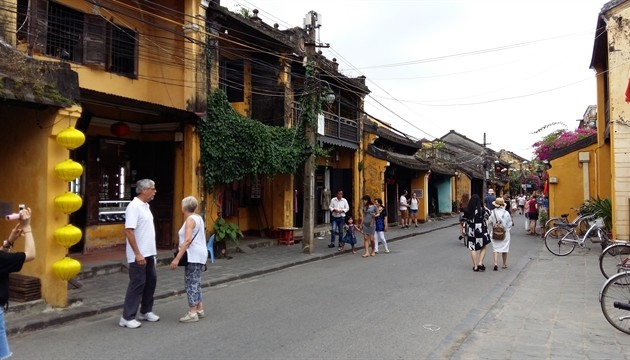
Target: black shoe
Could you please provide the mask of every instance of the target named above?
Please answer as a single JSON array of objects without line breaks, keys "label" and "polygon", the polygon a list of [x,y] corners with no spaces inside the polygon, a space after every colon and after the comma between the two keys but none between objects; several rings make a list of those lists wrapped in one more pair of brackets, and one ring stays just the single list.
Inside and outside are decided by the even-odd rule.
[{"label": "black shoe", "polygon": [[461,234],[458,238],[459,240],[463,240],[463,236]]},{"label": "black shoe", "polygon": [[335,246],[336,245],[332,243],[328,245],[328,248],[334,248]]},{"label": "black shoe", "polygon": [[481,264],[483,265],[478,265],[479,270],[481,271],[485,271],[486,268],[485,265]]}]

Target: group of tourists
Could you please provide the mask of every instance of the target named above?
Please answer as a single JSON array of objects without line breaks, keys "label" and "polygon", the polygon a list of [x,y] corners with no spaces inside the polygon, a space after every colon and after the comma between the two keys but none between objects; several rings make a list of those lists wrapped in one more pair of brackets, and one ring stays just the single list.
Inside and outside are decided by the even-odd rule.
[{"label": "group of tourists", "polygon": [[[338,246],[338,251],[344,251],[346,244],[350,245],[352,253],[356,253],[357,233],[363,233],[364,250],[362,257],[366,258],[378,254],[379,250],[379,243],[382,244],[386,253],[390,253],[387,243],[385,233],[388,227],[387,212],[384,206],[383,200],[379,198],[372,199],[369,195],[362,196],[362,203],[361,216],[355,224],[355,219],[349,215],[350,208],[348,202],[343,196],[343,191],[339,189],[335,198],[331,199],[329,208],[332,215],[332,227],[330,244],[328,245],[329,249]],[[335,238],[338,238],[337,245],[335,245]]]}]

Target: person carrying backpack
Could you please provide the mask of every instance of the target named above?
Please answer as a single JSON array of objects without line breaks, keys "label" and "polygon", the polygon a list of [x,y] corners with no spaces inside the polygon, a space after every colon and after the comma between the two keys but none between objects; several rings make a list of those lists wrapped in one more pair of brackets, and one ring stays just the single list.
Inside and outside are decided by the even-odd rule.
[{"label": "person carrying backpack", "polygon": [[[492,203],[496,208],[492,210],[488,219],[488,227],[493,249],[494,271],[498,271],[498,254],[501,253],[503,264],[502,268],[507,270],[507,263],[510,241],[510,231],[513,225],[511,214],[505,208],[505,202],[503,198],[499,197]],[[499,236],[499,232],[503,231],[503,236]]]}]

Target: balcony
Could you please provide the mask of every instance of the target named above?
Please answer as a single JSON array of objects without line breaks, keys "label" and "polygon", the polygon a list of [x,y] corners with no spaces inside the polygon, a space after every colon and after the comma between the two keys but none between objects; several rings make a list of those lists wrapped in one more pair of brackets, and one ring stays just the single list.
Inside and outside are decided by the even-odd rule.
[{"label": "balcony", "polygon": [[358,125],[357,121],[337,116],[328,112],[323,112],[325,121],[324,128],[324,136],[339,140],[351,142],[357,144],[359,140]]}]

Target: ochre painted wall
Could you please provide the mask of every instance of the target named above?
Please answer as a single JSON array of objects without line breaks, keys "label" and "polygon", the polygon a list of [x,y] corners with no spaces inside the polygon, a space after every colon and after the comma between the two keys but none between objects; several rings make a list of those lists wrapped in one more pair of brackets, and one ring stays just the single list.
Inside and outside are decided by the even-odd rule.
[{"label": "ochre painted wall", "polygon": [[[550,160],[551,168],[547,170],[549,177],[555,177],[559,180],[557,184],[549,184],[549,216],[554,217],[559,216],[564,213],[569,213],[569,219],[573,219],[577,214],[573,209],[577,209],[584,203],[584,175],[583,170],[586,166],[588,170],[588,184],[589,192],[587,196],[589,198],[596,197],[596,178],[595,165],[597,156],[595,155],[596,144],[578,150],[556,159]],[[577,155],[581,152],[588,152],[591,160],[587,163],[580,163]]]},{"label": "ochre painted wall", "polygon": [[[55,209],[54,198],[65,193],[68,188],[68,183],[58,178],[54,172],[55,165],[69,157],[69,151],[56,143],[56,134],[67,127],[75,124],[81,110],[76,106],[69,111],[50,109],[38,111],[15,107],[1,107],[0,110],[7,121],[0,122],[0,132],[4,136],[0,146],[5,164],[0,182],[0,201],[10,203],[14,212],[20,202],[32,209],[32,225],[37,254],[36,259],[23,267],[21,274],[39,277],[42,285],[42,297],[49,304],[56,306],[67,306],[67,283],[57,278],[52,272],[52,264],[66,256],[67,250],[53,240],[52,232],[68,223],[68,216]],[[0,222],[0,232],[6,237],[16,222]],[[23,243],[19,239],[15,251],[23,250]]]}]

